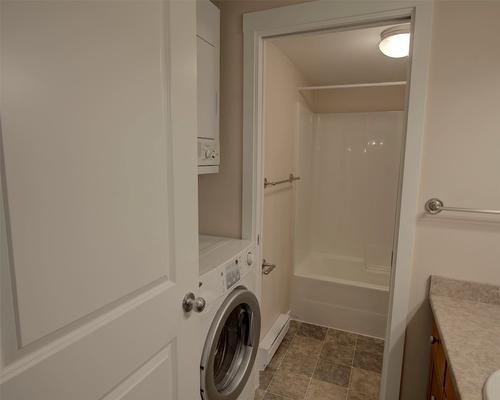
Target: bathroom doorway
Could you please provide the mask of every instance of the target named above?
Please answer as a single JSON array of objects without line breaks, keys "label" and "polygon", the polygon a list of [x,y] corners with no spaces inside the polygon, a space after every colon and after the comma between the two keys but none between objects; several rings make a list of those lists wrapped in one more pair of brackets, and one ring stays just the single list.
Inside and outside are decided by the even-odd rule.
[{"label": "bathroom doorway", "polygon": [[[277,343],[287,343],[280,326],[301,326],[302,334],[328,329],[322,340],[332,331],[386,341],[377,370],[381,399],[398,399],[404,343],[404,322],[407,310],[411,250],[415,227],[409,217],[416,208],[420,154],[427,75],[426,63],[429,55],[428,38],[432,10],[418,3],[407,2],[408,9],[391,10],[391,5],[379,3],[337,9],[325,2],[313,3],[246,15],[244,21],[245,43],[245,137],[253,139],[258,161],[257,198],[260,202],[260,227],[263,256],[262,300],[264,348],[275,354]],[[391,60],[380,53],[379,44],[387,30],[401,29],[403,25],[412,36],[407,57]],[[381,64],[359,57],[357,51],[370,47],[381,60]],[[337,45],[321,48],[320,43],[333,44],[335,34],[342,38]],[[270,79],[272,65],[281,66]],[[279,23],[274,22],[278,12],[282,18]],[[300,322],[287,323],[288,316]],[[412,18],[419,14],[418,24]]]},{"label": "bathroom doorway", "polygon": [[[406,33],[408,52],[410,21],[406,19],[379,25],[334,31],[311,33],[272,38],[264,40],[263,99],[263,167],[264,175],[262,253],[266,263],[262,283],[263,336],[273,335],[289,318],[300,322],[298,336],[277,352],[287,352],[279,362],[281,369],[292,370],[315,381],[309,389],[297,388],[298,392],[289,393],[289,386],[270,385],[271,394],[299,396],[331,384],[340,391],[371,395],[379,390],[376,383],[368,387],[348,377],[363,374],[365,380],[381,381],[383,347],[388,311],[390,277],[398,200],[401,157],[406,116],[406,82],[408,70],[408,53],[396,58],[385,55],[379,48],[381,37],[392,30]],[[344,342],[335,347],[331,341],[323,343],[326,337],[345,337]],[[291,354],[299,344],[306,346],[304,354]],[[337,370],[337,374],[324,373],[329,370]],[[310,337],[306,331],[317,333]]]}]

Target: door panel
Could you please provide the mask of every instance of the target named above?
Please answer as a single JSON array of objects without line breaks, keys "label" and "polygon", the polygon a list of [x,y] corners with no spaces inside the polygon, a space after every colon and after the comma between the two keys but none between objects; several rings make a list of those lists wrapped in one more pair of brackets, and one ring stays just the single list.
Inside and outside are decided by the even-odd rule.
[{"label": "door panel", "polygon": [[152,2],[130,2],[117,5],[110,2],[95,2],[92,6],[82,3],[66,5],[57,2],[50,4],[6,4],[3,17],[3,58],[5,100],[2,117],[6,183],[21,340],[23,346],[101,307],[170,274],[169,201],[168,196],[169,172],[164,90],[166,73],[163,59],[165,50],[164,17],[161,4]]},{"label": "door panel", "polygon": [[139,374],[131,380],[132,386],[129,390],[125,385],[123,396],[120,392],[116,397],[113,392],[103,400],[123,399],[124,400],[154,400],[158,399],[167,400],[175,400],[175,394],[173,390],[174,380],[173,372],[175,369],[175,360],[171,351],[167,348],[148,364],[144,370],[145,375]]},{"label": "door panel", "polygon": [[[114,387],[163,349],[171,350],[176,328],[169,325],[167,318],[161,318],[157,321],[152,320],[158,317],[158,310],[163,308],[162,313],[175,315],[179,308],[179,302],[169,294],[171,287],[164,285],[156,291],[163,292],[144,301],[139,298],[138,305],[132,304],[117,310],[112,321],[96,321],[96,327],[88,326],[89,331],[82,338],[67,346],[62,345],[49,357],[37,363],[23,373],[9,380],[2,388],[2,394],[8,399],[63,399],[82,400],[102,397],[110,388],[110,384]],[[46,385],[53,379],[51,377],[64,377],[64,385]],[[81,360],[77,363],[67,363],[66,360]],[[130,329],[135,326],[141,329]],[[27,380],[31,383],[26,385]]]},{"label": "door panel", "polygon": [[181,303],[184,293],[195,290],[198,273],[197,247],[196,138],[196,69],[195,8],[194,2],[119,2],[10,1],[0,3],[2,62],[1,126],[2,140],[2,290],[1,362],[0,379],[2,400],[197,399],[200,387],[196,374],[200,352],[196,335],[199,318],[183,314]]}]

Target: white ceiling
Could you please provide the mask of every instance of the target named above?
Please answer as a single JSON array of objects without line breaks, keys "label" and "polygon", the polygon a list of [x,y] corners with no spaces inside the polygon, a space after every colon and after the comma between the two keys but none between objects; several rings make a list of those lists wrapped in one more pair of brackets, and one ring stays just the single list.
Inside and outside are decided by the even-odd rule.
[{"label": "white ceiling", "polygon": [[381,53],[378,47],[381,32],[389,26],[378,26],[353,30],[323,33],[306,34],[281,37],[270,39],[271,42],[281,49],[303,74],[310,85],[326,85],[396,81],[406,81],[406,69],[408,58],[395,59],[387,57]]}]

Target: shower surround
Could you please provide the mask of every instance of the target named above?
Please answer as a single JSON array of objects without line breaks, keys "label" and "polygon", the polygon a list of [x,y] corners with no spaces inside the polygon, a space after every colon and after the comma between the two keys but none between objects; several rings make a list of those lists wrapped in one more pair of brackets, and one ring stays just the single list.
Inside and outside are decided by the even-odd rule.
[{"label": "shower surround", "polygon": [[389,285],[395,224],[404,118],[404,111],[316,114],[300,103],[297,114],[297,127],[295,141],[295,171],[302,179],[295,189],[294,248],[294,275],[292,280],[291,313],[300,320],[378,337],[384,337],[387,311]]}]

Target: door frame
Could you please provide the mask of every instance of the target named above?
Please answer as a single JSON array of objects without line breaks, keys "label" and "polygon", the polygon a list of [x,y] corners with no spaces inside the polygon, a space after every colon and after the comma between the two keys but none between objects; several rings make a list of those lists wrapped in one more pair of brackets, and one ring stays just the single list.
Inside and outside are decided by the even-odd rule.
[{"label": "door frame", "polygon": [[380,399],[389,400],[399,399],[408,310],[411,285],[411,275],[417,216],[419,212],[418,200],[428,81],[433,12],[433,3],[416,0],[390,1],[358,1],[354,2],[320,0],[246,14],[243,19],[244,49],[243,140],[244,146],[243,171],[243,199],[247,199],[243,204],[243,237],[259,240],[263,224],[263,100],[263,56],[264,40],[269,37],[348,27],[410,17],[412,22],[410,65],[408,74],[409,88],[406,101],[407,118],[399,188],[397,217],[393,249],[394,253],[391,271],[388,320],[386,329],[383,367],[380,392]]}]

